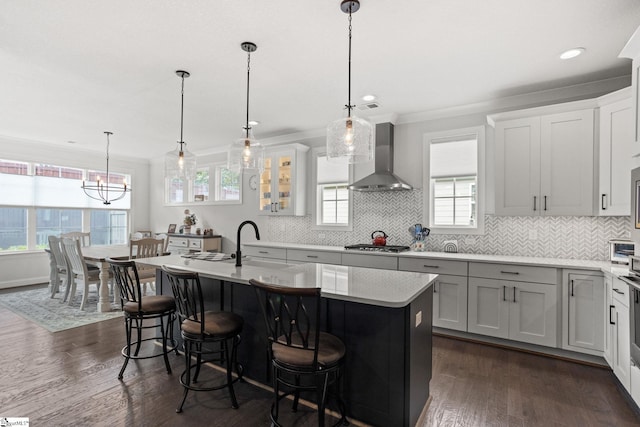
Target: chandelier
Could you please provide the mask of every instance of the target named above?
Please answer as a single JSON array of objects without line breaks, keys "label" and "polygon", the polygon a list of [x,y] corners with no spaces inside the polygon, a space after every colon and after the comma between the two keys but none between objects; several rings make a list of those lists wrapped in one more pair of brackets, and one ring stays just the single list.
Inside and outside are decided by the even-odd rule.
[{"label": "chandelier", "polygon": [[104,205],[109,205],[114,201],[122,199],[127,193],[131,192],[131,187],[127,186],[126,180],[123,179],[122,184],[110,183],[109,164],[109,136],[113,134],[112,132],[104,131],[107,137],[106,164],[106,180],[104,181],[98,176],[95,184],[87,184],[83,179],[82,188],[87,196],[93,199],[101,201]]}]

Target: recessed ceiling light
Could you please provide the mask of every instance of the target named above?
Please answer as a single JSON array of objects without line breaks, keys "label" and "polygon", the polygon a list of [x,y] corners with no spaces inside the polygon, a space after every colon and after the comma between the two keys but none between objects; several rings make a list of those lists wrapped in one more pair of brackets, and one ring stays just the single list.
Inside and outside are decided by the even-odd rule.
[{"label": "recessed ceiling light", "polygon": [[366,102],[370,102],[375,100],[376,98],[376,96],[374,95],[366,95],[362,97],[362,100]]},{"label": "recessed ceiling light", "polygon": [[66,142],[70,144],[74,144],[77,142],[75,141],[70,140]]},{"label": "recessed ceiling light", "polygon": [[260,124],[260,122],[258,121],[252,121],[254,120],[250,121],[247,123],[251,126],[256,126]]},{"label": "recessed ceiling light", "polygon": [[585,48],[579,47],[577,48],[573,48],[566,51],[561,54],[560,57],[562,59],[570,59],[578,56],[582,54],[585,50]]}]

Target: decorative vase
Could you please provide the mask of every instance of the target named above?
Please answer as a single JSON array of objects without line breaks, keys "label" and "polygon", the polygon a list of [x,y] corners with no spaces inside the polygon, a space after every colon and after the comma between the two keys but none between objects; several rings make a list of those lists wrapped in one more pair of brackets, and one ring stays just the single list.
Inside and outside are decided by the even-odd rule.
[{"label": "decorative vase", "polygon": [[191,234],[191,226],[185,226],[184,229],[184,233],[187,234]]}]

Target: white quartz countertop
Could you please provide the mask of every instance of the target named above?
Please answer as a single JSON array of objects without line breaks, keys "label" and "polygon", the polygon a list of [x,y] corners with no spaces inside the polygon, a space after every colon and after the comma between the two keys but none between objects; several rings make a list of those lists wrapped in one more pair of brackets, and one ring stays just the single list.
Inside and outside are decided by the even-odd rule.
[{"label": "white quartz countertop", "polygon": [[429,287],[438,275],[432,274],[362,268],[358,267],[310,263],[294,265],[250,259],[243,260],[243,267],[235,267],[235,260],[211,261],[185,258],[178,255],[170,255],[136,260],[136,263],[158,267],[167,266],[195,272],[205,277],[237,283],[246,284],[252,279],[283,286],[294,287],[321,287],[323,297],[380,306],[397,308],[406,306]]},{"label": "white quartz countertop", "polygon": [[425,258],[473,262],[496,263],[525,265],[560,268],[594,270],[617,275],[627,275],[627,266],[604,261],[571,259],[515,256],[461,253],[432,252],[428,251],[421,252],[409,251],[397,253],[389,252],[376,252],[370,251],[348,250],[340,246],[315,245],[292,243],[255,241],[242,244],[245,246],[256,246],[274,248],[308,250],[372,255],[379,256],[388,256],[412,258]]}]

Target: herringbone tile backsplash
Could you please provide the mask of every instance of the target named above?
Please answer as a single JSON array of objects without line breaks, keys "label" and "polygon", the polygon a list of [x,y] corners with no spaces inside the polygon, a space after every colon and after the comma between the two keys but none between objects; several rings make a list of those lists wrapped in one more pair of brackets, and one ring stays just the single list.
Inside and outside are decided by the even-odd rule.
[{"label": "herringbone tile backsplash", "polygon": [[[510,217],[485,215],[485,235],[430,235],[426,242],[428,251],[443,251],[444,240],[457,240],[458,252],[471,253],[595,260],[607,260],[609,255],[608,241],[617,238],[629,238],[629,217]],[[354,226],[351,232],[312,230],[312,219],[310,215],[302,217],[268,217],[265,240],[270,241],[339,246],[360,243],[370,243],[372,231],[382,230],[390,236],[386,243],[390,245],[409,245],[412,239],[408,231],[409,226],[422,222],[422,192],[417,191],[359,193],[354,191]],[[324,238],[319,238],[319,234],[324,234]]]}]

